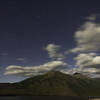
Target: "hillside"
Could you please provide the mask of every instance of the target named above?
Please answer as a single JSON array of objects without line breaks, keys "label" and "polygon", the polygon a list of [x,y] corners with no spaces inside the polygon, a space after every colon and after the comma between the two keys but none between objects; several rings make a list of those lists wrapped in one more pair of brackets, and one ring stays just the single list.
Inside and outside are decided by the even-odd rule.
[{"label": "hillside", "polygon": [[0,95],[54,95],[71,96],[100,96],[100,80],[98,79],[92,79],[88,77],[81,74],[77,73],[73,75],[69,75],[61,73],[61,72],[56,71],[52,71],[47,73],[46,74],[33,77],[26,79],[18,83],[11,83],[13,84],[8,83],[4,84],[0,84]]}]

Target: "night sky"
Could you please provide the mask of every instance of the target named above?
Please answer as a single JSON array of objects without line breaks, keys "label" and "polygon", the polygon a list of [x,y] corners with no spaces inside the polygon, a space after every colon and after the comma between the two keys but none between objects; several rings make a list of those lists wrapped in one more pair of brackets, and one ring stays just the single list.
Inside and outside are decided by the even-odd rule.
[{"label": "night sky", "polygon": [[[48,54],[44,49],[47,45],[52,43],[53,44],[61,45],[62,47],[62,52],[70,49],[75,47],[76,43],[74,36],[75,33],[78,29],[86,20],[86,18],[92,14],[100,14],[100,4],[99,0],[97,0],[98,2],[95,0],[93,2],[90,0],[82,0],[79,1],[75,0],[72,1],[70,0],[23,0],[1,0],[0,3],[0,82],[14,82],[23,79],[23,77],[10,75],[4,75],[4,72],[6,67],[11,65],[28,66],[33,66],[43,64],[52,60],[48,57]],[[67,62],[73,66],[74,62],[71,58],[76,54],[69,54],[71,55],[67,55],[66,59],[63,61]]]}]

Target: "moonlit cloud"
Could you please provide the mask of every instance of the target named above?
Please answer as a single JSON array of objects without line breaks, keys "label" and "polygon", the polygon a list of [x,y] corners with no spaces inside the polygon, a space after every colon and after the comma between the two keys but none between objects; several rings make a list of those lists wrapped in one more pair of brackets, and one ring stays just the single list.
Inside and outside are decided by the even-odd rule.
[{"label": "moonlit cloud", "polygon": [[6,70],[13,69],[21,69],[22,67],[21,66],[11,65],[7,67]]},{"label": "moonlit cloud", "polygon": [[36,66],[26,67],[22,66],[18,66],[12,65],[7,67],[5,73],[3,74],[8,75],[16,75],[28,77],[33,76],[39,75],[47,72],[53,70],[59,70],[59,71],[64,68],[64,69],[67,68],[68,64],[62,61],[50,61],[52,62],[48,62],[42,65]]},{"label": "moonlit cloud", "polygon": [[95,53],[91,53],[85,54],[86,53],[82,53],[80,54],[76,57],[74,58],[76,61],[76,66],[78,66],[83,67],[92,65],[100,63],[100,58],[99,60],[100,56],[96,56],[96,54]]},{"label": "moonlit cloud", "polygon": [[21,62],[26,60],[24,59],[26,58],[17,58],[16,60]]},{"label": "moonlit cloud", "polygon": [[66,57],[60,52],[61,46],[54,44],[48,44],[45,49],[47,51],[50,58],[58,60],[62,60]]},{"label": "moonlit cloud", "polygon": [[75,67],[71,68],[68,68],[64,70],[61,70],[62,73],[73,75],[74,73],[79,72],[79,68]]},{"label": "moonlit cloud", "polygon": [[[91,52],[96,51],[98,51],[100,48],[100,24],[99,23],[95,23],[95,22],[88,20],[90,21],[85,22],[80,28],[81,29],[78,29],[75,33],[75,39],[77,43],[77,46],[73,49],[70,50],[70,51],[75,53],[78,52],[88,52],[93,51]],[[93,16],[91,16],[91,19],[95,19],[95,17]]]},{"label": "moonlit cloud", "polygon": [[95,21],[98,16],[98,14],[93,14],[88,17],[86,19],[91,21]]},{"label": "moonlit cloud", "polygon": [[94,77],[98,75],[96,74],[100,74],[100,56],[99,56],[95,53],[86,53],[88,54],[84,53],[79,54],[76,58],[75,56],[76,63],[76,66],[78,66],[78,71],[82,73],[86,73],[92,75],[93,76],[94,74]]}]

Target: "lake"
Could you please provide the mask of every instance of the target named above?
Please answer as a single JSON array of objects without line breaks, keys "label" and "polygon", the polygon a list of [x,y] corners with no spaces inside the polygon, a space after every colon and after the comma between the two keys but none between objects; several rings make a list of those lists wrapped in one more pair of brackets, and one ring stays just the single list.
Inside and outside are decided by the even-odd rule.
[{"label": "lake", "polygon": [[91,100],[100,100],[100,98],[95,98],[93,99],[88,99]]},{"label": "lake", "polygon": [[90,98],[89,100],[100,100],[100,97],[92,97],[94,98]]},{"label": "lake", "polygon": [[59,96],[2,96],[1,95],[0,100],[42,100],[40,99],[47,100],[89,100],[88,97],[83,97],[85,98],[81,97],[73,97]]},{"label": "lake", "polygon": [[0,100],[42,100],[40,99],[47,100],[100,100],[100,97],[74,97],[60,96],[0,96]]}]

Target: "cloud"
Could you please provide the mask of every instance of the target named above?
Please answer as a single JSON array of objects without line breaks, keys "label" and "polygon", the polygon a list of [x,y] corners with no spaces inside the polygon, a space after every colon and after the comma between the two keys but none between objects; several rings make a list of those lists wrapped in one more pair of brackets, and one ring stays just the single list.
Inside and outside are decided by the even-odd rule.
[{"label": "cloud", "polygon": [[42,65],[36,66],[26,67],[22,66],[18,66],[12,65],[7,67],[5,72],[4,75],[16,75],[28,77],[33,76],[39,75],[47,72],[53,70],[59,70],[59,72],[62,68],[63,69],[67,68],[68,64],[62,61],[50,61],[52,62],[48,62]]},{"label": "cloud", "polygon": [[79,72],[79,68],[75,67],[71,68],[68,68],[64,70],[61,70],[62,73],[73,75],[74,73]]},{"label": "cloud", "polygon": [[83,67],[92,65],[97,64],[99,63],[100,65],[100,56],[95,56],[98,54],[94,53],[86,53],[88,54],[84,53],[79,54],[77,57],[73,58],[76,60],[76,66],[78,66]]},{"label": "cloud", "polygon": [[96,74],[100,74],[100,56],[99,56],[95,53],[82,53],[78,55],[78,56],[74,58],[76,61],[76,66],[79,66],[77,68],[79,72],[88,74],[93,76],[94,77],[99,76]]},{"label": "cloud", "polygon": [[53,44],[48,44],[45,49],[47,51],[50,58],[58,60],[62,60],[66,57],[60,52],[61,46]]},{"label": "cloud", "polygon": [[86,19],[90,21],[95,21],[97,19],[98,15],[99,14],[93,14],[88,17]]},{"label": "cloud", "polygon": [[83,24],[75,33],[75,39],[77,43],[77,46],[73,49],[72,49],[69,51],[75,53],[78,52],[92,52],[90,51],[94,52],[92,51],[98,51],[100,48],[100,24],[93,21],[90,21],[94,19],[95,21],[96,17],[94,16],[90,16],[89,19],[92,19],[88,21]]},{"label": "cloud", "polygon": [[24,59],[26,58],[17,58],[16,60],[21,62],[26,60]]}]

